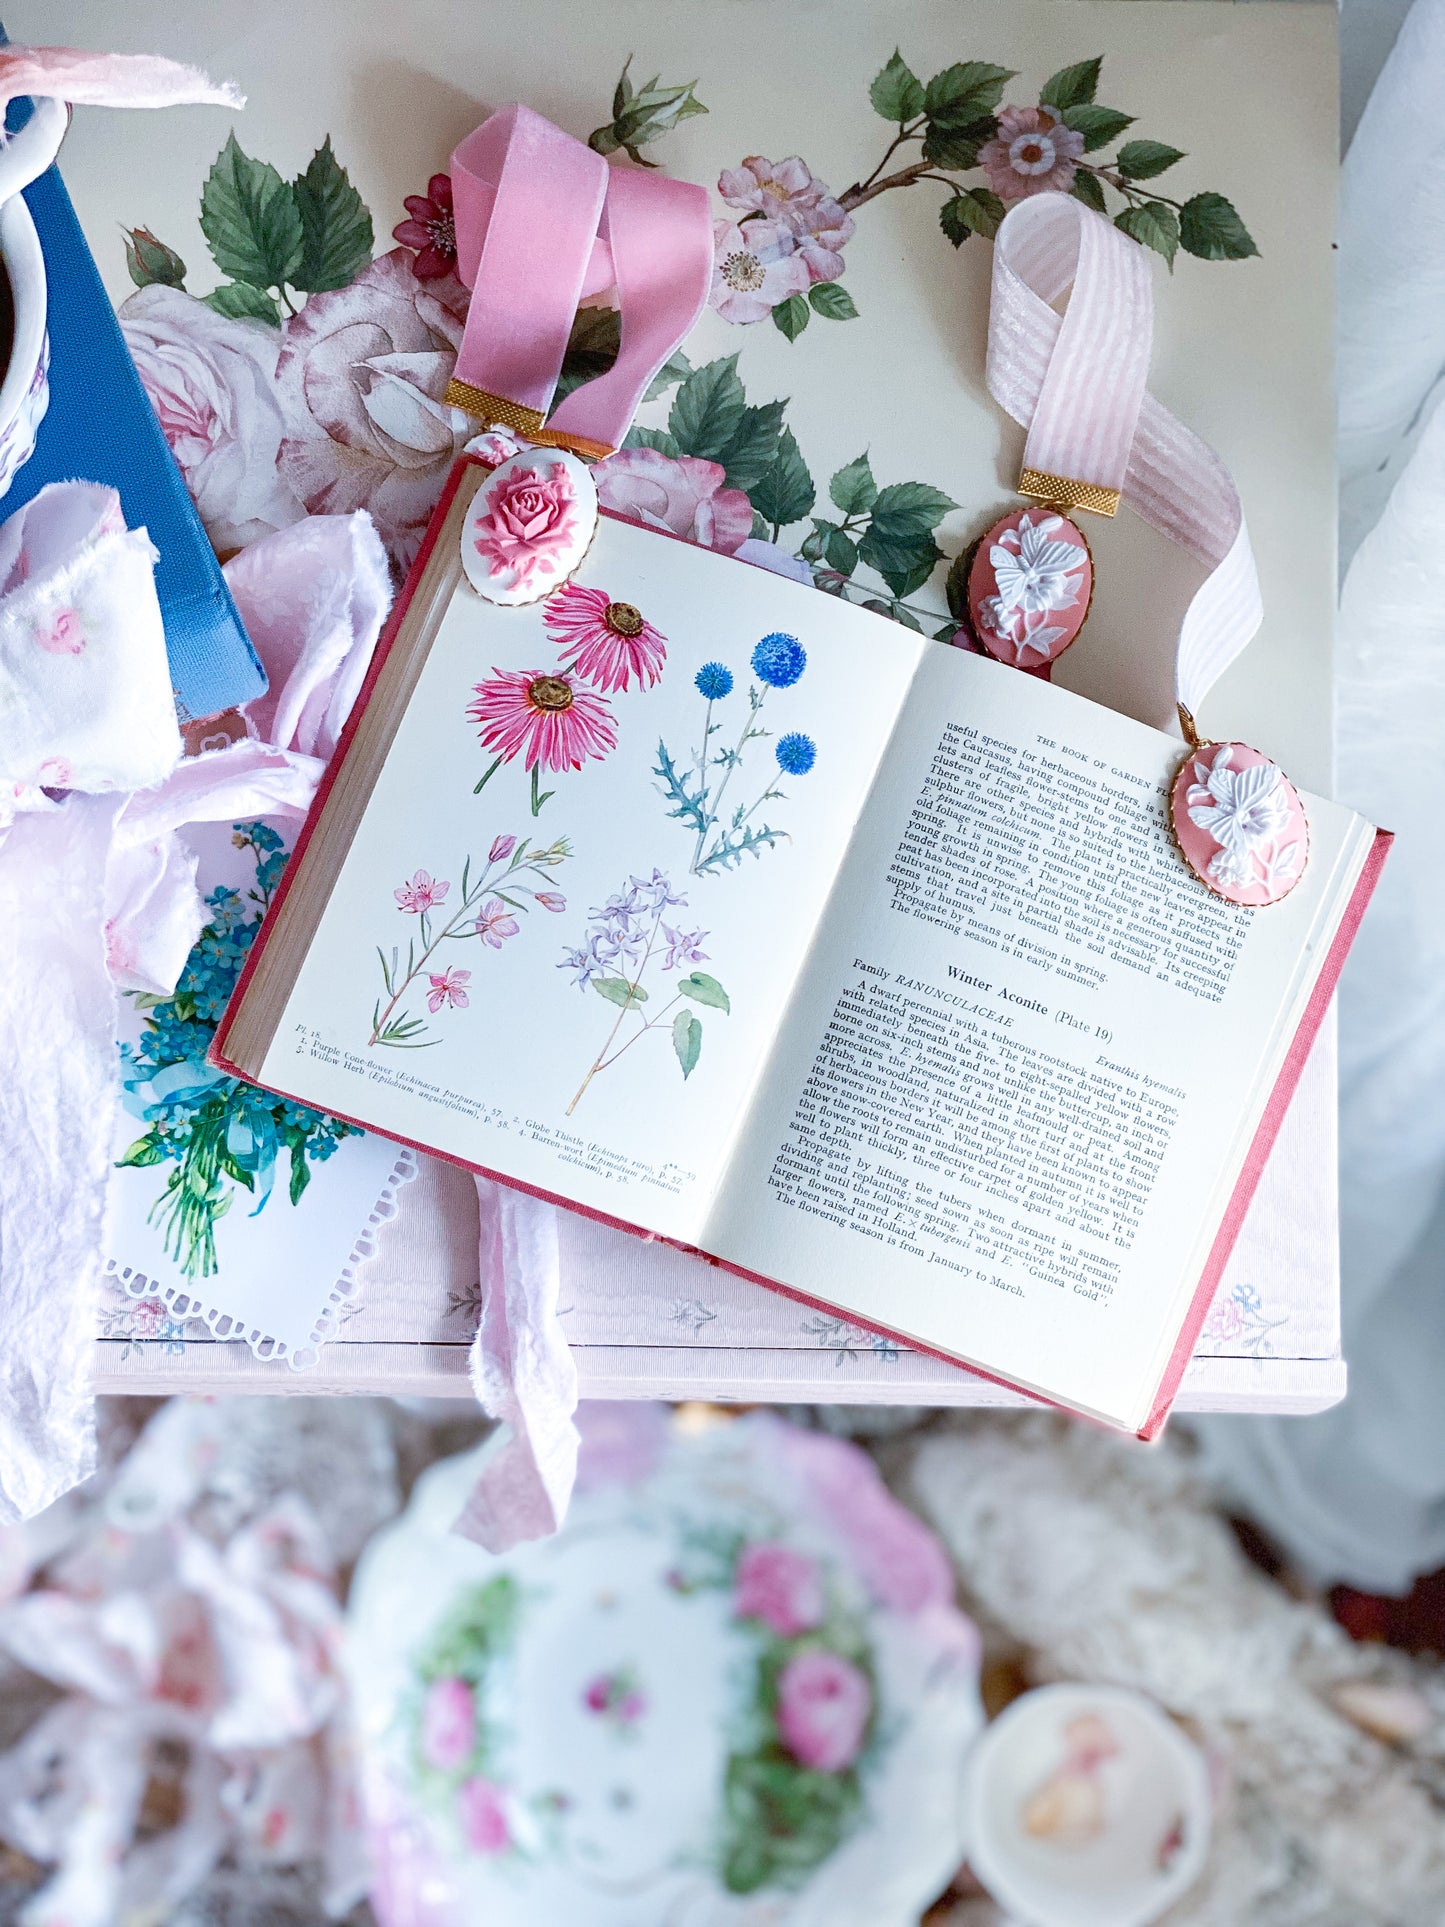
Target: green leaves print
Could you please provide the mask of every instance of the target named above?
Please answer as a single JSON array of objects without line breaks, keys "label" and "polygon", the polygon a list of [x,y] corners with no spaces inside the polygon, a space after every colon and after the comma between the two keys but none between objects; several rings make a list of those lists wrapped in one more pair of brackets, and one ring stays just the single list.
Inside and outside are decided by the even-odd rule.
[{"label": "green leaves print", "polygon": [[926,583],[943,554],[933,534],[943,519],[957,504],[941,491],[919,481],[877,487],[867,451],[835,473],[829,484],[829,496],[842,521],[814,517],[813,532],[802,544],[803,558],[822,565],[818,585],[841,594],[861,562],[877,571],[892,592],[891,604],[869,599],[864,606],[874,607],[917,630],[923,626],[911,612],[900,608],[901,600]]},{"label": "green leaves print", "polygon": [[[204,298],[217,313],[232,318],[255,318],[279,327],[283,308],[295,312],[291,295],[335,290],[347,286],[371,260],[374,232],[370,214],[333,152],[329,135],[299,177],[287,183],[274,166],[247,156],[232,134],[213,165],[203,189],[199,222],[217,267],[228,279]],[[159,283],[184,289],[187,268],[177,253],[143,228],[127,231],[126,251],[129,273],[139,287]]]}]

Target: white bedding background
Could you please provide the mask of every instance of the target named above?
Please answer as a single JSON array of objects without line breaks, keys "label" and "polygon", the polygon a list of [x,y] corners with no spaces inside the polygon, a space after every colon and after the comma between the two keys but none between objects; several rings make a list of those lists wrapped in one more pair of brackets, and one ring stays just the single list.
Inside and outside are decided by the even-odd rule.
[{"label": "white bedding background", "polygon": [[[1445,1562],[1445,871],[1434,787],[1445,744],[1445,270],[1445,0],[1414,0],[1351,139],[1342,175],[1339,272],[1339,370],[1342,593],[1337,645],[1337,797],[1398,834],[1394,850],[1340,989],[1342,1319],[1351,1390],[1345,1403],[1317,1417],[1195,1420],[1213,1463],[1241,1501],[1316,1578],[1392,1593]],[[1345,0],[1342,18],[1346,131],[1363,70],[1377,62],[1400,12],[1385,0]]]}]

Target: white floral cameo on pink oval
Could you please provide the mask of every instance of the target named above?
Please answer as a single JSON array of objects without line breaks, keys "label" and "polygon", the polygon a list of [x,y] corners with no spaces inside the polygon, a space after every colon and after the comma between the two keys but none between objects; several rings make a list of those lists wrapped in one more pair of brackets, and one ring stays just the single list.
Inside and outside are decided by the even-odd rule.
[{"label": "white floral cameo on pink oval", "polygon": [[1300,796],[1277,765],[1257,751],[1237,742],[1202,745],[1189,756],[1175,780],[1171,801],[1174,829],[1187,863],[1210,889],[1235,904],[1258,908],[1279,901],[1297,885],[1307,862],[1309,843],[1308,822]]},{"label": "white floral cameo on pink oval", "polygon": [[978,640],[991,656],[1012,665],[1032,668],[1057,658],[1076,638],[1082,628],[1092,594],[1092,562],[1083,536],[1071,521],[1052,510],[1029,507],[1015,511],[992,527],[978,545],[968,579],[969,613]]}]

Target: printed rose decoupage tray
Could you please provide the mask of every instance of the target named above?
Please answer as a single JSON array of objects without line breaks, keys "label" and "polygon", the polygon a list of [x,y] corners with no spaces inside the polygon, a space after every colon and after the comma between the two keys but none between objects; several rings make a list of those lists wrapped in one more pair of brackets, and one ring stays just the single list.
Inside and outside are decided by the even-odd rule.
[{"label": "printed rose decoupage tray", "polygon": [[[144,280],[126,317],[137,360],[214,536],[232,544],[309,512],[368,507],[398,562],[408,561],[467,426],[440,406],[468,297],[449,269],[446,157],[452,143],[503,100],[523,98],[572,132],[710,187],[717,250],[710,307],[645,404],[627,447],[595,471],[603,504],[720,551],[761,561],[932,635],[950,633],[949,565],[1010,502],[1022,438],[988,398],[982,370],[993,228],[1010,203],[1041,185],[1075,193],[1153,251],[1159,285],[1152,387],[1230,460],[1247,507],[1269,614],[1263,635],[1211,699],[1229,733],[1266,741],[1299,780],[1328,788],[1332,568],[1331,263],[1336,119],[1333,11],[1121,0],[798,8],[787,29],[763,6],[568,5],[553,11],[545,74],[526,20],[498,7],[430,21],[415,45],[395,49],[388,10],[367,0],[327,22],[327,60],[317,66],[279,15],[229,161],[208,130],[135,128],[127,178],[108,176],[77,130],[69,178],[89,233],[132,232],[133,269],[101,238],[96,251],[115,295]],[[1087,632],[1057,673],[1060,682],[1155,723],[1168,717],[1173,634],[1198,570],[1128,514],[1089,526],[1098,580]],[[1291,1298],[1311,1356],[1333,1352],[1334,1245],[1325,1220],[1281,1235],[1290,1197],[1331,1187],[1328,1077],[1301,1092],[1321,1115],[1282,1139],[1275,1158],[1309,1158],[1308,1186],[1266,1183],[1257,1206],[1275,1214],[1261,1253],[1297,1248],[1284,1289],[1258,1273],[1247,1227],[1232,1267],[1275,1354],[1291,1351]],[[258,178],[298,194],[295,259],[248,261],[227,248],[215,208]],[[308,178],[350,209],[318,253],[301,221]],[[411,1016],[449,1021],[476,980],[440,973]],[[568,380],[606,357],[609,322],[600,314],[580,326]],[[801,1331],[802,1312],[768,1301],[779,1343],[815,1345],[831,1378],[832,1353]],[[196,59],[210,54],[203,22],[168,23]],[[394,885],[426,893],[441,878],[420,857]],[[569,915],[568,945],[583,953],[610,937]],[[162,19],[158,0],[140,0],[134,32]],[[679,951],[677,970],[711,971]]]}]

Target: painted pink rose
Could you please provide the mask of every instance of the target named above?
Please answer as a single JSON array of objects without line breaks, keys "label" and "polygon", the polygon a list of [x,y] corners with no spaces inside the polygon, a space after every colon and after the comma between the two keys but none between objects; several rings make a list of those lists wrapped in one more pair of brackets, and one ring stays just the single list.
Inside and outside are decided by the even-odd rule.
[{"label": "painted pink rose", "polygon": [[757,214],[800,231],[807,216],[827,194],[827,188],[800,157],[794,155],[776,163],[761,156],[746,157],[737,169],[725,170],[719,175],[718,190],[725,203],[739,210]]},{"label": "painted pink rose", "polygon": [[978,161],[988,175],[990,185],[1003,201],[1013,201],[1045,191],[1067,191],[1071,186],[1084,150],[1084,135],[1066,126],[1060,113],[1048,105],[1033,107],[1003,107],[997,118],[998,133],[979,150]]},{"label": "painted pink rose", "polygon": [[955,1588],[948,1558],[938,1537],[888,1490],[871,1458],[856,1445],[819,1433],[788,1430],[784,1447],[788,1460],[804,1480],[811,1495],[837,1533],[874,1599],[896,1611],[911,1614],[952,1603]]},{"label": "painted pink rose", "polygon": [[481,1777],[473,1777],[464,1783],[458,1792],[458,1812],[464,1838],[474,1851],[485,1854],[499,1854],[511,1848],[512,1838],[505,1805],[505,1789],[499,1784]]},{"label": "painted pink rose", "polygon": [[781,1542],[749,1545],[741,1553],[736,1570],[733,1610],[737,1617],[759,1619],[781,1637],[792,1637],[820,1626],[826,1612],[823,1585],[815,1560]]},{"label": "painted pink rose", "polygon": [[714,270],[709,301],[724,320],[747,325],[765,319],[776,305],[795,294],[805,293],[810,283],[809,267],[801,253],[795,252],[798,238],[782,223],[759,220],[740,226],[722,220],[714,224]]},{"label": "painted pink rose", "polygon": [[783,1743],[800,1763],[821,1772],[838,1772],[851,1765],[860,1753],[872,1706],[871,1688],[862,1671],[839,1654],[824,1649],[800,1653],[786,1663],[778,1679],[778,1727]]},{"label": "painted pink rose", "polygon": [[1242,1308],[1231,1292],[1216,1299],[1209,1313],[1201,1334],[1206,1341],[1214,1343],[1228,1342],[1237,1338],[1243,1330],[1245,1322]]},{"label": "painted pink rose", "polygon": [[36,640],[40,648],[48,653],[78,655],[86,648],[86,637],[79,612],[72,607],[63,607],[47,620],[42,619],[36,630]]},{"label": "painted pink rose", "polygon": [[565,464],[539,456],[536,463],[518,469],[493,487],[486,513],[473,524],[472,540],[492,576],[511,574],[519,586],[531,582],[537,574],[557,575],[566,551],[574,546],[580,529],[575,486]]},{"label": "painted pink rose", "polygon": [[119,317],[126,344],[212,544],[223,556],[299,520],[305,511],[285,478],[278,474],[277,459],[287,420],[276,385],[281,334],[261,321],[225,318],[184,290],[154,284],[137,291],[121,306]]},{"label": "painted pink rose", "polygon": [[422,1756],[428,1765],[441,1771],[452,1771],[464,1764],[474,1750],[476,1738],[476,1706],[472,1687],[460,1678],[449,1677],[434,1680],[428,1689],[422,1710],[421,1737]]},{"label": "painted pink rose", "polygon": [[346,289],[314,294],[285,327],[275,381],[287,424],[279,455],[279,470],[309,513],[341,514],[367,509],[395,567],[404,571],[414,557],[453,460],[471,433],[472,423],[443,400],[462,335],[469,295],[453,275],[418,281],[411,253],[399,248],[374,260]]},{"label": "painted pink rose", "polygon": [[752,506],[745,492],[725,486],[725,471],[721,465],[698,457],[673,457],[651,448],[620,449],[593,470],[601,504],[628,519],[670,532],[722,553],[734,554],[752,533]]}]

